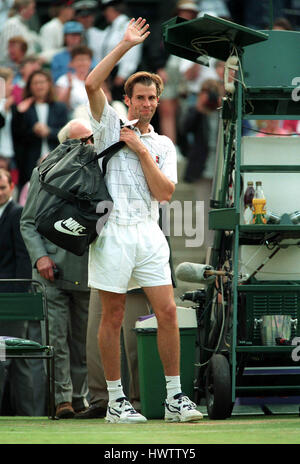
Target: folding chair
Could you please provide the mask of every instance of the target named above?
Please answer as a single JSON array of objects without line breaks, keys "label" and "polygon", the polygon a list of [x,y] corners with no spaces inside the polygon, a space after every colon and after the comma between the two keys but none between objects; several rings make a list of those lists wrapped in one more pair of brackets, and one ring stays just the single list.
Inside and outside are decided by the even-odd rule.
[{"label": "folding chair", "polygon": [[[2,336],[0,338],[0,361],[7,359],[17,358],[36,359],[46,359],[46,364],[47,385],[48,393],[48,415],[51,419],[55,419],[55,390],[54,367],[54,348],[49,345],[49,330],[48,319],[47,298],[44,286],[38,281],[31,279],[0,279],[0,323],[3,321],[44,321],[45,339],[45,345],[39,343],[31,340]],[[27,291],[17,292],[5,292],[1,293],[1,283],[13,283],[25,285],[29,287]]]}]

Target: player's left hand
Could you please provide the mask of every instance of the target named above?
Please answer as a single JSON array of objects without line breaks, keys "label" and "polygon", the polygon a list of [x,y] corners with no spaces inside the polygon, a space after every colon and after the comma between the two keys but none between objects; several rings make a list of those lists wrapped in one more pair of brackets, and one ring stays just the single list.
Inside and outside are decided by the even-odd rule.
[{"label": "player's left hand", "polygon": [[135,131],[127,127],[123,127],[121,130],[120,135],[120,141],[124,141],[129,148],[137,154],[138,154],[140,149],[145,148],[145,147],[138,136]]}]

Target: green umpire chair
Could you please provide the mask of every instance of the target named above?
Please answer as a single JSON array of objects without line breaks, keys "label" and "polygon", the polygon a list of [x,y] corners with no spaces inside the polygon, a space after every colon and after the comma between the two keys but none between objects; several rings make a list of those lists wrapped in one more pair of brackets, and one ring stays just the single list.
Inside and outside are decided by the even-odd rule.
[{"label": "green umpire chair", "polygon": [[[54,348],[49,345],[49,331],[48,320],[47,299],[44,287],[40,282],[30,279],[0,279],[0,283],[22,285],[22,291],[10,292],[1,292],[0,286],[0,325],[2,321],[39,321],[43,323],[44,331],[44,345],[34,341],[26,339],[3,336],[0,337],[0,361],[15,358],[40,359],[44,359],[46,363],[46,368],[48,395],[48,417],[55,420],[55,389],[54,366]],[[26,291],[23,291],[25,285]]]}]

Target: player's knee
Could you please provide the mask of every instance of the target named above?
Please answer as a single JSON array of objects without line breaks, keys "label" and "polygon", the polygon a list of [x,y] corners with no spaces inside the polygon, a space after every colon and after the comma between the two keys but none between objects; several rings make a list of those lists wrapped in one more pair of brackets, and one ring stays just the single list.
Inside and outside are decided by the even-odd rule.
[{"label": "player's knee", "polygon": [[158,323],[174,327],[177,326],[177,319],[176,306],[175,302],[171,302],[167,304],[163,307],[163,308],[157,315]]},{"label": "player's knee", "polygon": [[107,311],[102,315],[102,319],[101,324],[106,327],[117,330],[121,328],[124,316],[124,306],[120,304],[121,305],[117,305],[110,307],[109,311]]}]

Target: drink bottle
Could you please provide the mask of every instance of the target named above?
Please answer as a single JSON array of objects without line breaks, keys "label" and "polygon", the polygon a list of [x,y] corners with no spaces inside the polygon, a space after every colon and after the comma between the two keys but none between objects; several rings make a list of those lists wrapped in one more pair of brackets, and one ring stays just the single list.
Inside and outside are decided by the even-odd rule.
[{"label": "drink bottle", "polygon": [[244,195],[244,223],[247,224],[251,224],[253,219],[252,201],[254,197],[255,192],[252,180],[247,183],[247,188]]},{"label": "drink bottle", "polygon": [[266,224],[266,220],[265,215],[266,213],[265,209],[266,201],[262,187],[262,182],[257,180],[256,185],[254,197],[252,201],[253,209],[253,223],[256,224]]}]

